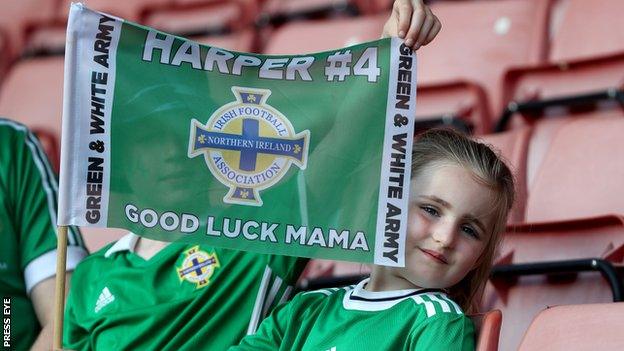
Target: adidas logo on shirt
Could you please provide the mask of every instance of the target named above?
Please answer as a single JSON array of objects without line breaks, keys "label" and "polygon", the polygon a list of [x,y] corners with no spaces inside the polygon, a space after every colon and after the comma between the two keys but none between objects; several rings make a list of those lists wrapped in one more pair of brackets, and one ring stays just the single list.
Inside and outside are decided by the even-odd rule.
[{"label": "adidas logo on shirt", "polygon": [[115,300],[115,296],[111,293],[108,287],[104,287],[102,291],[99,296],[94,309],[95,313],[98,313],[101,309]]}]

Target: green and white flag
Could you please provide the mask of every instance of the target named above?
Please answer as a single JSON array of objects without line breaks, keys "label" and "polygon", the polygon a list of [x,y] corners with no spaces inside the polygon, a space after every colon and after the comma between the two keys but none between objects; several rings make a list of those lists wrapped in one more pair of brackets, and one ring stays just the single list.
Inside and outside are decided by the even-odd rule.
[{"label": "green and white flag", "polygon": [[416,88],[416,56],[396,38],[384,39],[327,52],[289,56],[270,56],[235,52],[203,45],[87,9],[76,3],[70,11],[66,50],[59,225],[71,225],[126,228],[139,235],[158,240],[200,242],[213,246],[267,253],[346,260],[403,267],[405,245]]}]

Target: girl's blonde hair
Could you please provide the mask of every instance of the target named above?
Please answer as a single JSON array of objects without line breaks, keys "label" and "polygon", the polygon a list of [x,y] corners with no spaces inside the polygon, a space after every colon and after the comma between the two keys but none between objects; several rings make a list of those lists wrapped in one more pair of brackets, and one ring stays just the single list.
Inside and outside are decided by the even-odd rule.
[{"label": "girl's blonde hair", "polygon": [[417,137],[414,143],[412,159],[412,178],[416,177],[428,166],[434,163],[450,163],[459,165],[464,167],[472,172],[476,180],[493,189],[497,196],[497,200],[494,207],[495,215],[495,221],[487,243],[476,268],[472,270],[457,284],[449,288],[449,296],[462,307],[466,313],[476,313],[493,264],[494,258],[502,238],[502,234],[505,228],[508,214],[512,207],[515,195],[513,175],[500,156],[487,145],[474,141],[459,133],[449,129],[432,129]]}]

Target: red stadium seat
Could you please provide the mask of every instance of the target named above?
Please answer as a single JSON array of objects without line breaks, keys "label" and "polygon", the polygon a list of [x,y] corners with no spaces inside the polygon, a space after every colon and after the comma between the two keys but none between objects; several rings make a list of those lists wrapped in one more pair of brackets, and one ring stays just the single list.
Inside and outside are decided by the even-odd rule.
[{"label": "red stadium seat", "polygon": [[523,339],[518,351],[540,351],[544,350],[555,351],[567,351],[571,350],[584,351],[620,351],[624,343],[624,334],[620,331],[624,323],[624,303],[610,303],[608,304],[595,304],[556,306],[542,311],[532,322]]},{"label": "red stadium seat", "polygon": [[255,34],[253,30],[243,30],[231,34],[225,35],[204,36],[190,37],[193,40],[206,45],[227,49],[228,50],[244,52],[251,52],[255,51]]},{"label": "red stadium seat", "polygon": [[496,150],[500,151],[500,155],[505,159],[506,163],[513,173],[515,178],[516,190],[516,199],[513,207],[509,215],[508,223],[522,223],[524,220],[524,212],[526,200],[526,168],[528,147],[531,134],[531,128],[519,128],[514,130],[501,133],[485,135],[479,140],[492,146]]},{"label": "red stadium seat", "polygon": [[[383,25],[389,16],[386,12],[382,14],[345,19],[321,20],[289,23],[277,29],[269,39],[269,43],[262,51],[266,54],[297,54],[335,49],[367,41],[378,39]],[[490,120],[486,118],[488,108],[485,101],[484,93],[480,87],[468,82],[454,82],[450,84],[432,85],[420,87],[417,94],[417,117],[419,125],[452,124],[454,119],[459,120],[476,134],[483,134],[490,129]]]},{"label": "red stadium seat", "polygon": [[[63,73],[64,61],[63,57],[48,57],[27,59],[16,62],[8,74],[0,91],[0,115],[6,116],[16,120],[35,130],[43,130],[55,136],[60,141],[62,113],[63,81]],[[58,164],[58,159],[52,159],[53,155],[49,155],[53,164]]]},{"label": "red stadium seat", "polygon": [[33,27],[29,34],[23,51],[26,56],[34,56],[62,54],[64,53],[66,34],[66,23],[51,23]]},{"label": "red stadium seat", "polygon": [[[140,21],[142,13],[149,7],[165,5],[172,0],[124,0],[120,1],[100,0],[81,0],[88,8],[106,13],[128,20],[135,22]],[[75,0],[62,0],[62,4],[58,16],[61,21],[66,21],[69,13],[70,4]]]},{"label": "red stadium seat", "polygon": [[200,2],[183,5],[168,5],[159,7],[155,7],[147,11],[143,18],[143,23],[150,26],[166,32],[187,36],[194,35],[201,35],[216,34],[234,31],[248,27],[253,23],[257,10],[257,3],[253,0],[246,0],[226,1],[222,0],[220,1],[212,1],[205,3]]},{"label": "red stadium seat", "polygon": [[552,29],[553,35],[550,48],[549,61],[554,62],[566,62],[574,60],[585,59],[608,56],[624,52],[624,23],[620,15],[624,12],[624,3],[620,0],[601,0],[597,2],[582,0],[559,0],[553,10],[553,16],[562,18],[554,24]]},{"label": "red stadium seat", "polygon": [[[624,263],[624,207],[621,200],[624,190],[624,165],[618,157],[624,150],[621,136],[624,132],[623,112],[617,109],[567,114],[560,118],[548,118],[535,124],[528,148],[527,169],[528,198],[526,205],[526,224],[509,227],[505,237],[500,264],[519,264],[563,260],[599,258],[617,265]],[[495,280],[488,287],[484,304],[485,309],[500,308],[506,317],[502,327],[501,350],[513,350],[518,344],[522,333],[537,311],[552,304],[606,302],[613,299],[609,286],[598,274],[585,272],[557,279],[545,275],[524,277],[513,280]]]},{"label": "red stadium seat", "polygon": [[548,64],[530,68],[518,68],[510,71],[505,78],[503,104],[513,101],[517,103],[522,102],[575,96],[613,89],[621,89],[624,81],[624,25],[619,15],[624,9],[624,2],[617,0],[604,0],[597,2],[581,0],[558,0],[553,10],[551,30],[552,34]]},{"label": "red stadium seat", "polygon": [[[482,86],[489,98],[489,110],[486,119],[491,120],[491,115],[497,115],[502,108],[500,103],[501,97],[502,79],[504,72],[514,66],[540,63],[544,57],[544,47],[546,35],[546,22],[548,11],[548,2],[539,0],[502,0],[493,1],[437,2],[431,5],[432,10],[443,24],[443,28],[436,39],[419,53],[419,83],[421,87],[431,84],[449,83],[456,81],[468,81]],[[472,17],[465,14],[479,14]]]},{"label": "red stadium seat", "polygon": [[480,86],[469,82],[457,82],[448,84],[431,84],[418,87],[417,98],[417,130],[419,124],[442,125],[449,125],[468,133],[479,135],[483,135],[490,131],[492,122],[489,119],[488,104],[486,94]]},{"label": "red stadium seat", "polygon": [[493,310],[485,313],[469,315],[475,326],[477,338],[475,351],[497,351],[498,349],[499,340],[502,317],[501,311],[497,310]]},{"label": "red stadium seat", "polygon": [[324,51],[334,49],[367,41],[380,39],[381,29],[387,18],[387,14],[378,15],[355,18],[344,19],[322,20],[295,22],[287,24],[279,28],[271,35],[268,45],[264,48],[263,53],[271,55],[284,54],[298,54]]},{"label": "red stadium seat", "polygon": [[262,9],[263,16],[274,22],[281,22],[303,18],[315,18],[331,16],[342,13],[351,14],[357,13],[361,15],[368,15],[383,12],[387,12],[392,6],[393,0],[267,0]]},{"label": "red stadium seat", "polygon": [[566,123],[569,119],[576,118],[566,114],[565,118],[561,117],[557,118],[546,118],[540,121],[532,129],[532,135],[528,147],[526,167],[526,181],[527,197],[528,195],[528,190],[532,187],[537,174],[545,156],[551,144],[553,137],[561,126]]},{"label": "red stadium seat", "polygon": [[[509,103],[520,104],[527,102],[554,99],[560,99],[601,92],[613,96],[600,98],[604,101],[616,97],[615,90],[621,90],[624,79],[624,51],[620,54],[601,58],[591,59],[555,64],[547,64],[531,68],[510,70],[505,76],[503,104]],[[511,122],[511,127],[535,123],[535,119],[528,113],[515,115]],[[559,104],[563,106],[570,104],[563,102]],[[606,93],[609,89],[612,93]],[[538,115],[543,112],[538,111]]]},{"label": "red stadium seat", "polygon": [[360,13],[365,14],[372,14],[382,12],[386,13],[387,11],[391,9],[394,2],[394,0],[355,0],[354,2],[358,9]]},{"label": "red stadium seat", "polygon": [[[622,264],[624,257],[624,218],[617,216],[606,216],[583,220],[520,225],[508,228],[504,241],[499,264],[521,264],[550,261],[598,258],[616,264]],[[613,295],[606,281],[596,272],[582,272],[571,275],[557,276],[538,275],[521,277],[514,279],[494,279],[488,286],[482,306],[482,310],[501,309],[505,318],[502,325],[500,350],[515,350],[525,330],[535,315],[542,309],[552,305],[566,303],[592,303],[613,301]]]},{"label": "red stadium seat", "polygon": [[597,216],[605,214],[624,214],[624,181],[624,164],[621,157],[624,153],[624,120],[622,111],[615,110],[610,112],[599,112],[592,114],[586,114],[584,118],[571,119],[560,124],[553,133],[548,149],[539,166],[535,179],[529,189],[526,210],[526,221],[530,222],[564,220]]},{"label": "red stadium seat", "polygon": [[[23,46],[25,37],[26,30],[31,26],[42,22],[46,22],[50,21],[55,17],[57,2],[52,0],[3,0],[1,5],[0,26],[0,30],[4,31],[8,36],[10,44],[10,49],[8,53],[11,57],[15,57],[19,55]],[[3,55],[6,55],[6,51],[3,51]]]},{"label": "red stadium seat", "polygon": [[354,1],[350,0],[267,0],[262,7],[262,16],[263,20],[273,23],[281,23],[293,20],[306,18],[308,19],[325,17],[331,14],[342,12],[348,12],[348,10],[352,10]]}]

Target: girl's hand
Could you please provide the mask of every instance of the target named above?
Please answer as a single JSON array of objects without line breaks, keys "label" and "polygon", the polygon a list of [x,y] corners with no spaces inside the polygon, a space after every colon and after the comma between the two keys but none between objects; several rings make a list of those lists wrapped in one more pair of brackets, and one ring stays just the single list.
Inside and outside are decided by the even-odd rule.
[{"label": "girl's hand", "polygon": [[423,3],[423,0],[395,0],[390,17],[386,22],[383,29],[382,37],[397,36],[405,40],[405,44],[415,50],[432,41],[441,29],[441,24],[438,18],[432,12],[428,6]]}]

